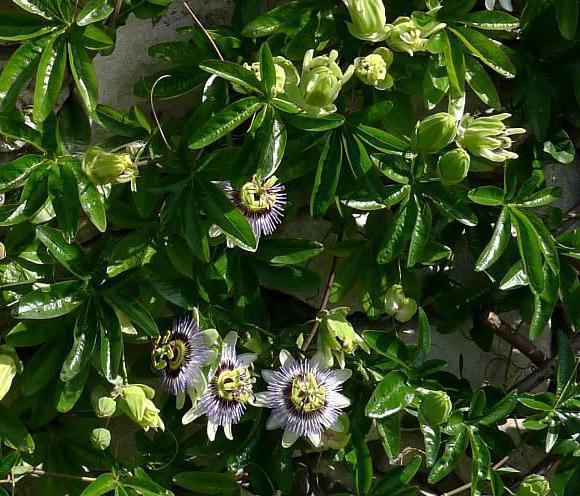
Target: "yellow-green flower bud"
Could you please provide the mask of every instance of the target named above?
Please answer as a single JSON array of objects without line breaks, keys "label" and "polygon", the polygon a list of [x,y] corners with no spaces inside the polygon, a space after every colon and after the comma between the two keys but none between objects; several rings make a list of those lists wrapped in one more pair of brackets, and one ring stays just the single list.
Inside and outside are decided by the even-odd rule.
[{"label": "yellow-green flower bud", "polygon": [[512,143],[511,136],[521,134],[527,132],[522,128],[507,128],[503,121],[511,116],[509,113],[503,113],[498,115],[475,118],[466,113],[461,120],[458,129],[456,141],[458,145],[466,149],[473,154],[495,162],[502,162],[509,159],[515,159],[519,156],[510,150]]},{"label": "yellow-green flower bud", "polygon": [[429,116],[418,123],[413,136],[412,147],[414,151],[424,153],[435,153],[440,151],[452,142],[456,135],[457,129],[457,124],[455,119],[450,113],[442,112]]},{"label": "yellow-green flower bud", "polygon": [[405,296],[402,285],[392,285],[387,291],[385,295],[385,310],[388,315],[396,317],[394,318],[401,322],[406,322],[413,317],[417,310],[417,304],[414,299]]},{"label": "yellow-green flower bud", "polygon": [[440,391],[430,391],[423,396],[419,409],[420,415],[428,425],[439,425],[447,421],[452,411],[452,403],[447,393]]},{"label": "yellow-green flower bud", "polygon": [[437,173],[442,182],[448,184],[452,184],[460,182],[466,177],[470,166],[470,156],[468,152],[461,148],[459,148],[445,153],[445,154],[440,157],[437,166]]},{"label": "yellow-green flower bud", "polygon": [[524,479],[518,488],[515,496],[545,496],[549,495],[551,490],[549,482],[546,478],[540,475],[534,475],[529,476]]},{"label": "yellow-green flower bud", "polygon": [[320,56],[314,57],[314,50],[307,51],[304,58],[301,78],[299,87],[300,93],[297,97],[297,102],[308,114],[316,116],[322,116],[330,114],[336,111],[336,107],[334,103],[342,87],[351,77],[354,72],[354,65],[349,66],[344,73],[337,64],[338,54],[337,50],[332,50],[329,55]]},{"label": "yellow-green flower bud", "polygon": [[356,68],[355,73],[360,80],[364,83],[372,86],[380,90],[385,90],[391,88],[394,82],[393,77],[387,73],[393,61],[393,55],[392,51],[385,47],[381,47],[376,49],[370,54],[364,57],[356,58],[354,63]]},{"label": "yellow-green flower bud", "polygon": [[164,424],[159,415],[160,410],[155,405],[150,397],[152,389],[147,387],[147,395],[144,388],[140,385],[128,385],[121,388],[119,406],[129,417],[146,431],[152,428],[155,430],[159,429],[164,430]]},{"label": "yellow-green flower bud", "polygon": [[129,154],[119,154],[106,152],[97,147],[91,147],[86,153],[82,161],[83,170],[95,185],[100,185],[122,183],[129,181],[138,175],[138,169],[132,160]]},{"label": "yellow-green flower bud", "polygon": [[0,400],[2,400],[9,391],[15,376],[22,371],[22,364],[18,357],[13,347],[6,345],[2,345],[0,348]]},{"label": "yellow-green flower bud", "polygon": [[347,24],[350,33],[356,38],[361,40],[375,42],[384,40],[387,34],[385,30],[386,18],[385,6],[382,0],[343,0],[350,13],[352,22]]},{"label": "yellow-green flower bud", "polygon": [[110,444],[111,440],[111,434],[109,430],[104,428],[94,428],[91,433],[91,443],[93,447],[100,450],[104,450],[108,448]]},{"label": "yellow-green flower bud", "polygon": [[[276,75],[276,82],[272,89],[273,96],[290,92],[295,91],[298,85],[300,77],[295,67],[291,61],[281,56],[273,57]],[[255,75],[257,79],[261,81],[261,77],[260,62],[255,62],[251,64],[245,63],[244,62],[243,67],[249,70]],[[251,90],[239,84],[232,84],[233,89],[239,93],[246,94],[251,92]]]},{"label": "yellow-green flower bud", "polygon": [[417,304],[415,300],[409,297],[405,297],[399,309],[395,314],[395,319],[400,322],[406,322],[412,319],[417,311]]},{"label": "yellow-green flower bud", "polygon": [[95,406],[95,412],[97,416],[102,418],[105,417],[110,417],[115,414],[116,408],[116,401],[112,398],[108,396],[103,396],[96,401]]},{"label": "yellow-green flower bud", "polygon": [[386,29],[387,35],[385,39],[388,46],[393,50],[407,53],[412,56],[416,52],[421,52],[426,51],[427,47],[428,38],[445,27],[445,23],[439,23],[435,20],[421,24],[417,23],[415,19],[407,17],[400,17],[395,20],[393,24],[386,25]]}]

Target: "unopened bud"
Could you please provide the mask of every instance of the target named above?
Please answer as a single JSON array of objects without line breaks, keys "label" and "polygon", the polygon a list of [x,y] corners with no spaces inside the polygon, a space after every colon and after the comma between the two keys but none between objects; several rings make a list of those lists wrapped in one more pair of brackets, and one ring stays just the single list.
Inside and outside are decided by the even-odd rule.
[{"label": "unopened bud", "polygon": [[439,158],[437,169],[437,173],[443,183],[452,184],[462,181],[467,175],[470,165],[470,156],[468,152],[461,148],[460,148],[447,152]]},{"label": "unopened bud", "polygon": [[456,135],[457,129],[457,124],[455,119],[450,113],[442,112],[427,117],[417,124],[413,138],[412,146],[415,151],[423,153],[435,153],[440,151],[452,142]]}]

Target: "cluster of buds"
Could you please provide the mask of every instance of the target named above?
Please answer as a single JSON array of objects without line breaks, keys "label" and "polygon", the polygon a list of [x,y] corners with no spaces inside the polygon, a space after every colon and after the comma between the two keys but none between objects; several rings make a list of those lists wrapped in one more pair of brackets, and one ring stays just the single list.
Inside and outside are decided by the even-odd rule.
[{"label": "cluster of buds", "polygon": [[414,316],[418,308],[415,300],[405,295],[402,285],[392,285],[387,291],[385,295],[385,311],[390,316],[394,316],[395,319],[400,322],[407,322]]},{"label": "cluster of buds", "polygon": [[364,83],[374,87],[379,90],[386,90],[391,88],[395,81],[388,71],[393,62],[393,55],[392,51],[385,47],[379,47],[370,54],[364,57],[359,57],[354,60],[355,68],[355,75]]},{"label": "cluster of buds", "polygon": [[130,181],[138,175],[138,168],[131,158],[130,154],[122,154],[107,152],[97,147],[92,147],[87,150],[82,162],[83,170],[93,183],[97,185],[116,184]]},{"label": "cluster of buds", "polygon": [[3,399],[10,389],[13,379],[17,374],[22,372],[23,366],[14,348],[7,345],[0,345],[0,400]]},{"label": "cluster of buds", "polygon": [[502,122],[511,116],[508,112],[496,115],[476,118],[468,114],[464,115],[459,124],[457,131],[457,136],[456,141],[458,145],[466,149],[473,154],[484,158],[494,162],[502,162],[509,159],[515,159],[519,156],[510,150],[512,143],[511,136],[525,133],[525,129],[521,128],[509,128]]}]

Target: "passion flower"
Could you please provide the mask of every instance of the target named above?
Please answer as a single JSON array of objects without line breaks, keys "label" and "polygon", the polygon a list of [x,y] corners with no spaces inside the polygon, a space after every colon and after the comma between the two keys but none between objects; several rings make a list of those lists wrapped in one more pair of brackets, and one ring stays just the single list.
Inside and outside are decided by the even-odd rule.
[{"label": "passion flower", "polygon": [[282,442],[283,447],[289,447],[300,437],[305,436],[318,448],[322,443],[322,434],[328,429],[341,432],[345,429],[339,419],[342,409],[350,405],[350,400],[341,393],[342,385],[353,373],[348,369],[330,370],[324,364],[324,360],[320,357],[304,360],[294,360],[287,351],[283,350],[280,354],[281,367],[275,371],[263,370],[262,375],[268,385],[267,391],[256,395],[258,406],[270,408],[272,411],[266,425],[267,429],[284,428]]}]

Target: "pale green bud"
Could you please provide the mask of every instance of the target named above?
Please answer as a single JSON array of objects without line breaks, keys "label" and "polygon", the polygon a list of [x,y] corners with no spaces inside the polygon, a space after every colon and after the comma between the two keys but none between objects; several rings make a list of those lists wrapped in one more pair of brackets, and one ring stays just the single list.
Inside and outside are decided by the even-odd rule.
[{"label": "pale green bud", "polygon": [[91,443],[93,447],[100,450],[104,450],[108,448],[110,444],[111,440],[111,434],[109,430],[104,428],[94,428],[91,433]]},{"label": "pale green bud", "polygon": [[549,482],[546,478],[540,475],[534,475],[529,476],[524,479],[518,488],[515,496],[548,496],[551,490]]},{"label": "pale green bud", "polygon": [[[164,425],[162,420],[159,415],[160,410],[156,407],[151,398],[148,397],[142,385],[128,385],[121,388],[119,406],[131,419],[142,427],[147,432],[151,427],[155,430],[159,429],[164,430]],[[147,392],[151,396],[150,391]]]},{"label": "pale green bud", "polygon": [[412,147],[414,151],[425,153],[435,153],[440,151],[452,142],[456,135],[457,129],[457,124],[455,119],[450,113],[442,112],[430,116],[417,123],[412,142]]},{"label": "pale green bud", "polygon": [[526,132],[524,128],[507,128],[503,121],[511,116],[509,113],[503,113],[498,115],[475,118],[466,113],[459,124],[456,141],[458,145],[466,149],[473,154],[495,162],[502,162],[509,159],[515,159],[519,156],[510,150],[512,143],[510,136],[515,135],[522,134]]},{"label": "pale green bud", "polygon": [[392,285],[387,291],[385,295],[385,310],[388,315],[396,317],[395,319],[401,322],[406,322],[413,317],[417,310],[417,304],[415,300],[405,296],[402,285]]},{"label": "pale green bud", "polygon": [[115,414],[116,408],[116,401],[112,398],[108,396],[103,396],[96,401],[95,406],[95,412],[97,416],[102,418],[105,417],[110,417]]},{"label": "pale green bud", "polygon": [[421,52],[426,51],[429,37],[445,27],[445,23],[439,23],[434,20],[430,22],[419,24],[415,18],[403,17],[398,17],[393,24],[386,25],[385,29],[387,33],[386,42],[389,47],[393,50],[407,53],[412,56],[416,52]]},{"label": "pale green bud", "polygon": [[[300,79],[298,72],[292,62],[281,56],[273,57],[276,75],[276,81],[272,91],[273,96],[280,94],[291,93],[296,90]],[[257,79],[261,81],[261,77],[260,62],[255,62],[251,64],[245,63],[242,65],[254,74]],[[252,91],[239,84],[232,84],[233,89],[238,92],[244,94],[250,93]]]},{"label": "pale green bud", "polygon": [[106,152],[97,147],[91,147],[86,153],[82,161],[83,170],[95,185],[100,185],[122,183],[129,181],[138,175],[138,169],[132,160],[129,154],[119,154]]},{"label": "pale green bud", "polygon": [[412,319],[417,311],[417,304],[415,300],[411,298],[406,297],[403,301],[398,311],[395,315],[395,319],[400,322],[406,322]]},{"label": "pale green bud", "polygon": [[394,82],[393,77],[387,73],[393,61],[393,55],[392,51],[384,47],[379,47],[370,54],[364,57],[356,58],[354,63],[356,68],[355,73],[360,80],[364,83],[372,86],[380,90],[385,90],[391,88]]},{"label": "pale green bud", "polygon": [[14,348],[7,345],[2,345],[0,348],[0,400],[2,400],[9,391],[15,376],[22,371],[22,364],[18,357]]},{"label": "pale green bud", "polygon": [[349,11],[352,22],[347,24],[350,33],[356,38],[361,40],[375,42],[384,40],[387,34],[385,30],[386,18],[385,6],[382,0],[343,0]]},{"label": "pale green bud", "polygon": [[452,411],[452,403],[447,393],[440,391],[430,391],[423,396],[419,409],[420,415],[428,425],[439,425],[447,421]]},{"label": "pale green bud", "polygon": [[298,102],[309,115],[322,116],[330,114],[336,111],[336,107],[334,103],[343,85],[350,79],[354,72],[354,65],[349,66],[344,73],[337,64],[338,54],[337,50],[332,50],[329,55],[313,57],[314,51],[312,49],[306,52],[303,63],[302,74],[299,87],[300,93],[298,97]]},{"label": "pale green bud", "polygon": [[450,184],[461,182],[467,175],[470,165],[470,155],[463,148],[459,148],[445,153],[445,154],[440,157],[437,166],[437,173],[443,183]]}]

